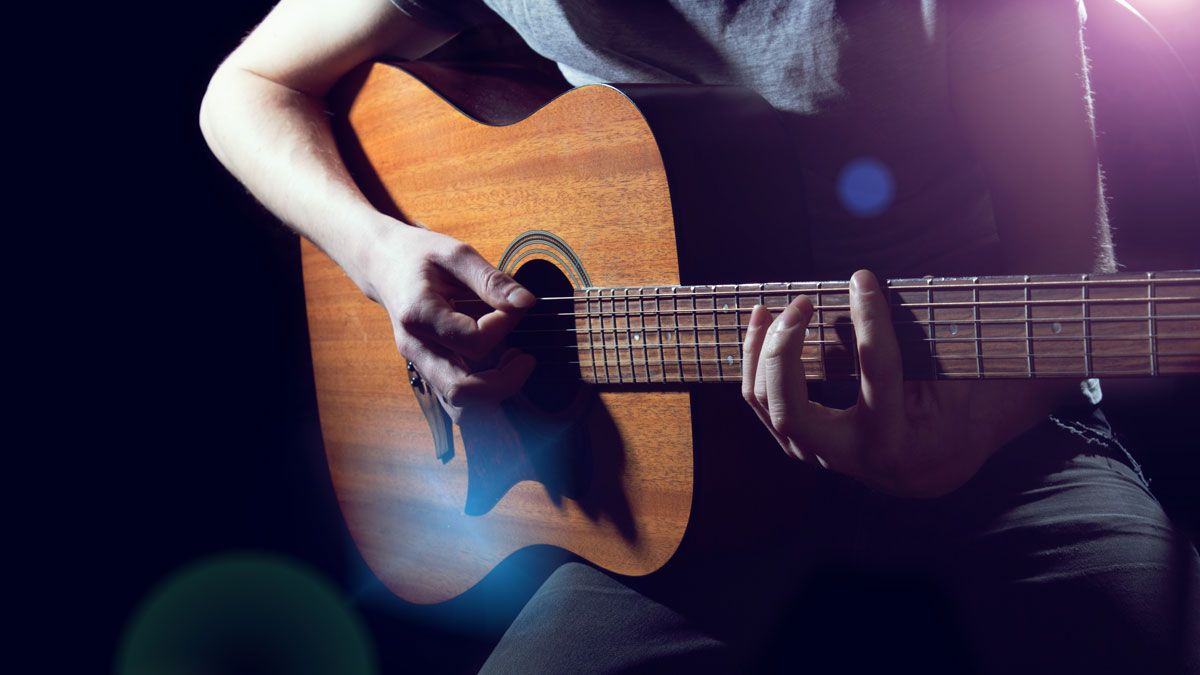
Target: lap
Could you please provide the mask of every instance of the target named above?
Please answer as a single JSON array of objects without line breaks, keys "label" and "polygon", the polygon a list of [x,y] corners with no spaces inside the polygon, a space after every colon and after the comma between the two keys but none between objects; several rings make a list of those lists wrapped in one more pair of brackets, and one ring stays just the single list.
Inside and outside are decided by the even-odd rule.
[{"label": "lap", "polygon": [[1043,670],[1051,665],[1121,671],[1181,670],[1197,649],[1195,620],[1200,607],[1200,577],[1195,549],[1173,529],[1131,459],[1109,434],[1101,417],[1057,418],[1039,426],[997,453],[970,483],[947,497],[923,501],[888,498],[844,481],[822,510],[838,521],[839,537],[802,547],[817,560],[747,561],[744,569],[714,569],[689,578],[694,594],[716,584],[742,583],[757,587],[745,597],[759,598],[735,622],[772,627],[748,641],[699,629],[713,624],[650,598],[597,570],[575,562],[559,569],[533,597],[501,641],[484,671],[552,672],[582,669],[607,672],[685,668],[720,672],[744,658],[761,667],[827,664],[849,672],[909,661],[928,670]]},{"label": "lap", "polygon": [[938,568],[951,583],[957,613],[980,662],[999,672],[1041,670],[1056,666],[1078,671],[1139,672],[1195,672],[1199,650],[1200,569],[1194,545],[1170,524],[1133,459],[1116,440],[1101,415],[1078,418],[1057,417],[1000,454],[972,489],[953,496],[943,507],[962,514],[952,518],[951,538],[942,550]]},{"label": "lap", "polygon": [[582,563],[567,563],[556,570],[530,600],[504,635],[480,672],[488,673],[645,672],[677,671],[696,672],[728,672],[732,665],[727,645],[698,629],[680,613],[648,598],[609,576]]}]

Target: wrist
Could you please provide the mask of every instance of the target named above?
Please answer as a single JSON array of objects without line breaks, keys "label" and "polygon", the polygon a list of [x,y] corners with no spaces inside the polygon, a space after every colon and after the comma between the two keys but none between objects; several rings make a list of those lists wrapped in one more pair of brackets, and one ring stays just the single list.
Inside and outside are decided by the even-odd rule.
[{"label": "wrist", "polygon": [[413,227],[399,220],[373,210],[368,215],[358,218],[358,225],[347,239],[345,249],[338,262],[349,276],[366,296],[377,303],[379,299],[376,285],[382,265],[395,262],[393,255],[389,255],[388,251],[394,251],[397,239],[404,238],[412,234]]}]

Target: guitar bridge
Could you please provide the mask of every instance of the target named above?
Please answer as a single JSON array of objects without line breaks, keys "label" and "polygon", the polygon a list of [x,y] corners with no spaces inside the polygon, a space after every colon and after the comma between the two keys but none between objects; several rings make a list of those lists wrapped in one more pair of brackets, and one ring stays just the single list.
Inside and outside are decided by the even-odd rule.
[{"label": "guitar bridge", "polygon": [[416,369],[412,362],[406,360],[410,384],[431,431],[435,447],[435,456],[444,464],[449,462],[454,456],[453,422],[442,406],[437,396]]}]

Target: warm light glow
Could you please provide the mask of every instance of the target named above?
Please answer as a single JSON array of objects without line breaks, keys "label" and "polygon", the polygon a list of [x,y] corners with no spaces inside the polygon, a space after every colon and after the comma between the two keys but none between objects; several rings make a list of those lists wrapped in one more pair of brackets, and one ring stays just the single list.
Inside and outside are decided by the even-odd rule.
[{"label": "warm light glow", "polygon": [[1117,0],[1120,4],[1131,5],[1140,9],[1151,9],[1155,7],[1186,7],[1195,8],[1200,6],[1200,0],[1135,0],[1131,3],[1124,0]]},{"label": "warm light glow", "polygon": [[1115,0],[1116,3],[1138,13],[1146,13],[1153,17],[1174,12],[1180,10],[1185,10],[1193,12],[1200,8],[1200,0]]}]

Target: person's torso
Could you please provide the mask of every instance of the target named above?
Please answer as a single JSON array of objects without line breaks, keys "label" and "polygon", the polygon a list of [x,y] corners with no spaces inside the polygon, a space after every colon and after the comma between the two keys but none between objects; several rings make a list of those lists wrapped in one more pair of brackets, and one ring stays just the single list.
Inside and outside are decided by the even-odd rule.
[{"label": "person's torso", "polygon": [[485,0],[536,51],[555,62],[572,85],[606,82],[735,85],[753,89],[779,110],[796,146],[810,215],[810,233],[819,277],[838,278],[865,266],[884,276],[985,272],[983,252],[996,238],[992,209],[982,171],[959,131],[951,105],[947,63],[948,14],[944,1],[868,2],[857,0],[677,0],[671,3],[659,0]]}]

